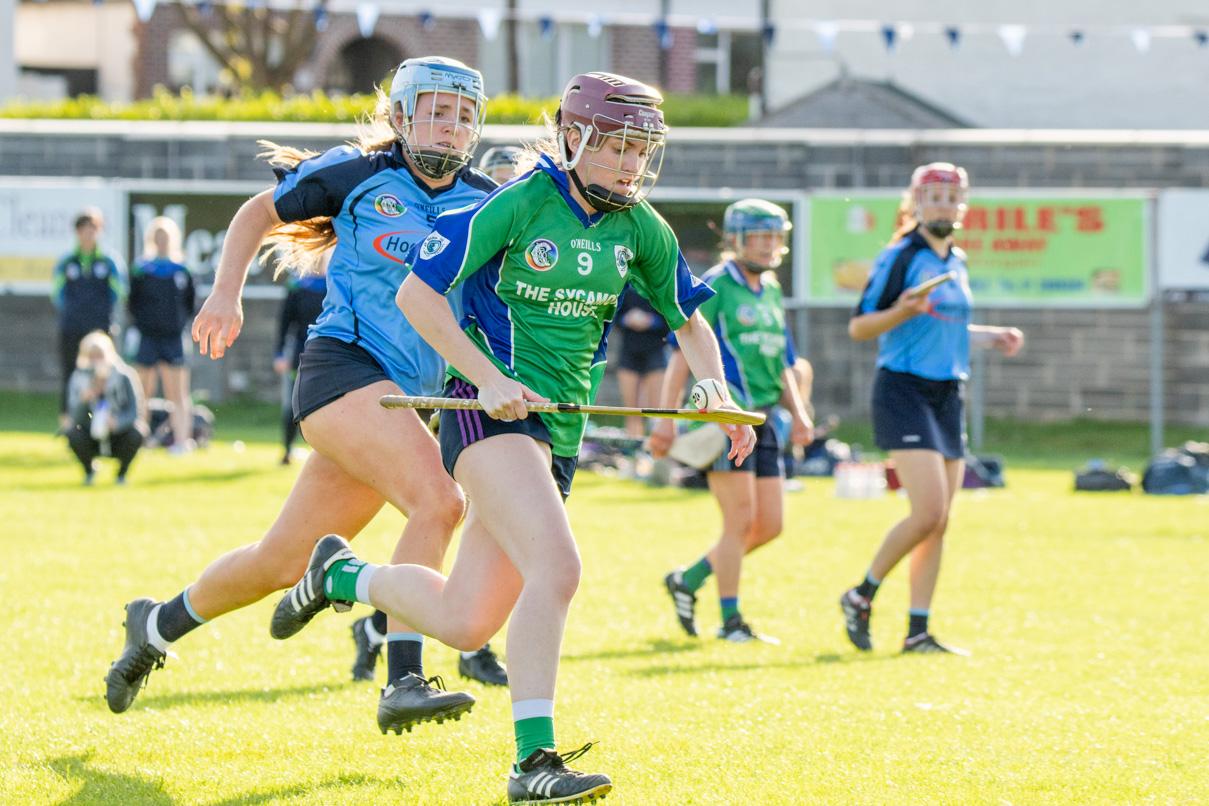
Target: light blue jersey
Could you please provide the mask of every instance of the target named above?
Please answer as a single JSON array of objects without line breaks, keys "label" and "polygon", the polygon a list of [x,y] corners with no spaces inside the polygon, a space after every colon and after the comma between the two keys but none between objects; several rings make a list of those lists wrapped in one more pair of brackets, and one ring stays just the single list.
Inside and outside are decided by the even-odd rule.
[{"label": "light blue jersey", "polygon": [[954,247],[946,260],[941,260],[916,230],[880,252],[876,259],[867,284],[855,314],[861,314],[890,308],[903,291],[951,270],[958,272],[955,280],[940,284],[929,293],[928,312],[915,317],[880,335],[877,366],[934,380],[968,379],[969,373],[970,341],[968,327],[972,320],[972,302],[964,253]]},{"label": "light blue jersey", "polygon": [[406,164],[397,143],[388,151],[366,153],[347,146],[336,147],[291,169],[275,169],[279,182],[273,197],[277,213],[285,223],[323,216],[331,217],[338,239],[328,267],[327,291],[320,316],[308,331],[308,338],[326,336],[363,347],[378,361],[387,375],[408,395],[432,396],[441,392],[445,370],[444,359],[420,338],[395,304],[395,294],[408,273],[403,260],[412,246],[428,235],[438,214],[472,204],[485,197],[496,184],[475,169],[460,169],[452,185],[434,190],[417,180]]}]

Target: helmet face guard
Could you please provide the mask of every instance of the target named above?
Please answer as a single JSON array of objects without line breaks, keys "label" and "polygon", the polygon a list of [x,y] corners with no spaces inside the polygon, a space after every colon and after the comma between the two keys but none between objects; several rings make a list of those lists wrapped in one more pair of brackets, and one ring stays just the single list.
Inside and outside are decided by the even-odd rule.
[{"label": "helmet face guard", "polygon": [[[723,219],[723,233],[740,263],[757,270],[775,269],[780,265],[783,257],[790,250],[784,242],[786,234],[793,228],[784,209],[767,201],[756,199],[744,199],[727,206]],[[772,233],[782,235],[782,246],[773,251],[766,263],[756,259],[747,253],[747,238],[750,234]]]},{"label": "helmet face guard", "polygon": [[[647,196],[657,180],[661,168],[667,128],[658,106],[662,101],[662,95],[653,88],[627,78],[606,73],[590,73],[574,76],[564,91],[555,119],[563,168],[567,171],[579,192],[594,209],[603,212],[615,212],[635,206]],[[636,170],[626,168],[626,154],[636,149],[642,152]],[[603,147],[609,138],[619,138],[621,154],[616,154]],[[566,134],[573,129],[580,134],[573,154]],[[576,169],[583,164],[589,175],[594,174],[586,185]]]},{"label": "helmet face guard", "polygon": [[[427,57],[406,60],[398,68],[391,83],[391,124],[403,148],[421,173],[433,179],[443,178],[469,164],[480,139],[487,99],[483,91],[483,79],[479,72],[456,60],[439,57]],[[438,114],[434,103],[423,117],[416,116],[420,95],[439,92],[454,104],[452,116]],[[418,129],[427,130],[429,140],[435,139],[435,132],[452,124],[454,131],[449,146],[416,142]],[[464,99],[469,99],[474,106],[473,121],[468,124],[462,121],[460,111]],[[401,127],[395,123],[395,110],[402,110],[403,121]],[[455,145],[462,131],[466,132],[465,145],[459,148]]]},{"label": "helmet face guard", "polygon": [[[917,168],[912,175],[910,186],[910,195],[914,205],[914,215],[921,225],[936,237],[944,238],[960,227],[968,206],[969,194],[968,176],[965,170],[950,163],[932,163]],[[928,216],[924,215],[925,207],[932,213]]]},{"label": "helmet face guard", "polygon": [[523,153],[523,149],[513,146],[497,146],[487,150],[479,160],[478,169],[495,180],[495,171],[507,169],[507,179],[512,176],[517,158]]}]

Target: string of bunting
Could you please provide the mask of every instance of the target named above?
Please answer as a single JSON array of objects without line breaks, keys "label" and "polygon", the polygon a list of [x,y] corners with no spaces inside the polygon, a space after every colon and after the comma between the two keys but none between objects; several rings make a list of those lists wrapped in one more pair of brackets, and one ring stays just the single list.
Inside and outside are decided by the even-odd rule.
[{"label": "string of bunting", "polygon": [[[833,53],[839,34],[880,35],[886,52],[892,53],[919,34],[939,35],[951,50],[959,50],[970,36],[997,36],[1011,56],[1021,55],[1027,37],[1066,37],[1074,47],[1083,47],[1091,40],[1127,37],[1141,55],[1149,52],[1155,40],[1190,40],[1199,48],[1209,47],[1209,27],[1182,25],[1084,25],[993,23],[889,22],[862,20],[781,19],[764,21],[753,17],[709,17],[631,13],[605,14],[579,11],[537,12],[486,7],[475,11],[451,11],[438,15],[449,18],[476,18],[486,39],[493,42],[498,36],[501,24],[506,19],[536,23],[541,39],[551,40],[559,24],[584,24],[590,37],[597,38],[606,26],[651,26],[662,49],[673,47],[676,29],[693,29],[706,36],[723,31],[759,33],[767,46],[772,46],[779,35],[813,33],[824,53]],[[365,37],[371,37],[385,5],[387,13],[393,13],[389,3],[359,2],[354,8],[360,32]],[[270,7],[282,10],[296,9],[298,4],[289,0],[231,0],[227,6],[251,8]],[[149,21],[159,0],[132,0],[140,22]],[[425,30],[432,30],[437,16],[433,12],[408,10],[405,15],[417,17]],[[331,10],[318,4],[312,10],[318,31],[327,28]],[[214,0],[180,0],[198,6],[204,15],[213,9]],[[105,0],[93,0],[99,6]]]}]

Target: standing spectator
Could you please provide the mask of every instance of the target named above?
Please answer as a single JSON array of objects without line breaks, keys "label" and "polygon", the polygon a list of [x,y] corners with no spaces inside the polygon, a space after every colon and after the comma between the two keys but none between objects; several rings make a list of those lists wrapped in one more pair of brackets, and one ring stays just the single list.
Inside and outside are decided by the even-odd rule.
[{"label": "standing spectator", "polygon": [[93,461],[99,456],[111,456],[120,462],[116,482],[125,485],[127,472],[143,442],[142,425],[139,418],[142,407],[142,400],[135,372],[120,359],[109,335],[101,331],[95,331],[81,338],[76,364],[78,368],[70,375],[68,387],[68,405],[71,424],[67,431],[68,443],[84,468],[84,485],[91,485],[94,477]]},{"label": "standing spectator", "polygon": [[106,332],[112,337],[116,335],[115,308],[128,292],[126,266],[121,258],[101,248],[99,241],[104,226],[103,215],[99,208],[89,207],[80,212],[74,223],[77,241],[75,250],[60,260],[53,270],[51,298],[58,313],[58,338],[61,373],[60,430],[65,433],[71,423],[68,405],[68,382],[75,367],[80,343],[85,335],[95,330]]},{"label": "standing spectator", "polygon": [[[667,337],[670,331],[665,319],[656,312],[651,303],[631,288],[622,297],[615,319],[621,337],[618,379],[623,405],[627,407],[657,407],[661,393],[664,373],[667,366]],[[646,436],[643,417],[626,417],[626,429],[629,435],[640,438]]]},{"label": "standing spectator", "polygon": [[185,453],[193,447],[193,425],[189,369],[185,360],[184,333],[194,312],[195,290],[193,278],[183,259],[181,229],[171,218],[160,216],[151,220],[145,233],[143,257],[132,265],[128,306],[133,324],[140,336],[135,362],[145,399],[153,398],[159,381],[164,397],[171,403],[170,418],[173,437],[168,452],[175,454]]},{"label": "standing spectator", "polygon": [[330,247],[318,257],[314,274],[288,275],[286,296],[281,310],[273,367],[282,378],[282,417],[284,454],[280,464],[289,465],[291,461],[291,450],[299,429],[294,417],[293,393],[303,347],[306,341],[308,328],[316,321],[322,310],[327,288],[327,268],[331,255]]},{"label": "standing spectator", "polygon": [[[872,405],[875,443],[893,459],[910,504],[909,514],[889,530],[860,583],[840,596],[849,640],[862,652],[873,649],[869,628],[873,599],[886,576],[909,554],[910,606],[903,653],[969,653],[938,642],[929,631],[930,608],[939,573],[944,541],[954,496],[963,481],[966,438],[964,422],[964,382],[968,378],[970,346],[995,348],[1012,357],[1022,346],[1025,338],[1017,328],[972,325],[972,302],[964,253],[953,245],[952,232],[961,226],[968,206],[968,180],[965,170],[948,163],[933,163],[916,168],[910,183],[911,215],[901,210],[896,240],[879,253],[859,303],[849,323],[849,334],[857,341],[879,338],[879,350]],[[956,277],[925,293],[916,289],[921,283],[952,271]]]}]

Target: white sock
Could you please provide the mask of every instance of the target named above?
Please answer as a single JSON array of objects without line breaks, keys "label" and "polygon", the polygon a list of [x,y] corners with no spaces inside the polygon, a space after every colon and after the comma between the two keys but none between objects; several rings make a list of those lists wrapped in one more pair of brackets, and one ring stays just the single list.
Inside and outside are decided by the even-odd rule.
[{"label": "white sock", "polygon": [[163,605],[161,603],[154,606],[147,617],[146,628],[147,639],[150,644],[160,651],[166,653],[170,645],[159,633],[157,624],[159,612]]},{"label": "white sock", "polygon": [[363,629],[371,646],[378,646],[385,642],[386,637],[377,631],[373,624],[373,618],[369,617],[364,620],[363,625]]}]

